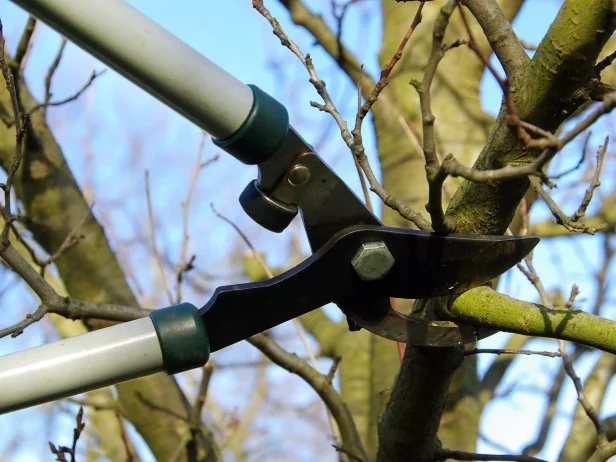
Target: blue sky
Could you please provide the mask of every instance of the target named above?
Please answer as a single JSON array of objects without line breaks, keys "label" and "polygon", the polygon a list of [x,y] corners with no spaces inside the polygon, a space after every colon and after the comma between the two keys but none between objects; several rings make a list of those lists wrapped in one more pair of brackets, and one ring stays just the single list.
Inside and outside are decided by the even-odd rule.
[{"label": "blue sky", "polygon": [[[144,232],[135,222],[143,205],[143,169],[151,170],[154,201],[169,221],[180,220],[177,204],[183,199],[186,175],[192,167],[200,134],[194,126],[115,73],[107,72],[77,104],[51,112],[54,127],[72,168],[82,185],[90,182],[98,192],[95,209],[103,222],[112,224],[119,241],[127,242]],[[131,1],[138,9],[244,82],[256,84],[276,97],[289,108],[291,119],[309,141],[317,140],[329,124],[325,115],[309,107],[309,100],[318,98],[307,82],[306,72],[271,33],[269,26],[251,7],[248,0],[184,2],[179,7],[163,0]],[[254,169],[225,157],[205,173],[206,178],[198,188],[198,200],[193,206],[192,234],[206,256],[198,255],[212,266],[226,266],[227,255],[237,247],[229,237],[228,228],[213,217],[209,209],[210,202],[253,232],[259,248],[285,247],[289,245],[292,235],[275,236],[255,230],[241,212],[236,198],[255,173]],[[510,401],[493,403],[482,424],[495,440],[503,441],[514,451],[532,436],[534,429],[529,423],[528,409],[538,408],[543,403],[530,393],[515,393]],[[375,73],[379,38],[378,25],[378,3],[369,4],[364,10],[352,10],[345,24],[350,46],[361,51],[366,68]],[[54,85],[54,93],[60,97],[71,94],[78,83],[85,81],[92,70],[104,67],[74,46],[69,46]],[[518,34],[528,42],[537,43],[543,35],[560,2],[549,0],[529,1],[514,25]],[[44,28],[38,32],[28,73],[29,82],[41,93],[43,75],[59,43],[59,36]],[[291,27],[287,13],[275,2],[267,2],[273,13],[305,52],[310,52],[322,77],[330,77],[335,67],[304,31]],[[351,161],[333,130],[321,152],[348,183],[358,190],[358,183]],[[555,360],[538,358],[527,367],[509,376],[505,385],[520,381],[543,384],[545,369],[559,367]],[[0,0],[0,16],[12,47],[26,17],[6,0]],[[354,105],[354,86],[343,79],[334,79],[329,88],[344,101],[343,113],[350,118]],[[7,340],[0,341],[0,352],[40,343],[49,335],[48,328],[30,330],[8,347]],[[496,112],[500,104],[500,91],[490,76],[485,76],[482,91],[482,101],[488,111]],[[233,377],[221,375],[218,383],[221,388],[237,387],[237,393],[216,395],[222,400],[235,399],[229,406],[241,406],[248,390],[233,383]],[[130,253],[133,263],[147,265],[150,258],[148,249],[117,244],[121,251]],[[159,237],[162,245],[174,248],[181,236],[177,227],[164,227]],[[564,284],[560,275],[546,270],[542,275],[548,286]],[[520,296],[532,299],[535,294],[513,275]],[[275,265],[284,262],[286,252],[267,252],[268,261]],[[235,350],[221,353],[221,360],[238,354],[257,357],[251,349]],[[8,296],[22,306],[24,298],[34,308],[34,301],[21,291]],[[15,420],[0,416],[0,434],[7,434]],[[370,30],[362,30],[361,12],[373,15]],[[365,142],[374,159],[372,130],[366,129]],[[537,260],[548,261],[553,248],[537,251]],[[86,145],[95,153],[92,166],[83,154]],[[485,343],[491,347],[502,343],[504,336],[495,336]],[[569,409],[576,401],[569,391],[563,399]],[[45,420],[29,420],[38,431],[44,428]],[[285,374],[277,369],[269,374],[283,382]],[[147,292],[153,279],[146,277],[140,282]],[[20,419],[29,419],[37,413],[23,410]],[[310,2],[314,7],[328,9],[327,2]],[[218,152],[209,145],[205,158]],[[596,251],[595,244],[586,245],[588,254]],[[23,452],[24,461],[33,456],[31,452]],[[483,357],[483,367],[493,358]],[[276,66],[282,66],[282,72],[272,72]],[[553,341],[544,348],[555,349]],[[13,316],[20,317],[23,311],[16,311]],[[71,424],[70,416],[65,419],[66,426]],[[67,429],[62,424],[56,434]],[[552,448],[545,457],[553,458]],[[136,142],[140,154],[135,158]],[[120,202],[126,209],[113,206]],[[569,274],[575,281],[579,275]]]}]

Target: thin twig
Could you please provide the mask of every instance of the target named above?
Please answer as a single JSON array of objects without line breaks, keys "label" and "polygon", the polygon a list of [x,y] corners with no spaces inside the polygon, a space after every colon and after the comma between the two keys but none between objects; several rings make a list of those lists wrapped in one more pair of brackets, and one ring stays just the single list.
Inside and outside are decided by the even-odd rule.
[{"label": "thin twig", "polygon": [[21,162],[23,154],[23,143],[26,131],[29,124],[29,116],[25,113],[22,117],[20,106],[14,75],[10,70],[5,58],[5,42],[1,19],[0,22],[0,72],[2,73],[6,87],[10,96],[14,119],[12,123],[15,127],[15,136],[16,140],[13,158],[7,174],[7,178],[6,183],[0,185],[4,192],[4,205],[0,210],[5,223],[0,238],[0,249],[9,245],[9,239],[10,225],[17,218],[12,214],[11,207],[11,193],[13,181]]},{"label": "thin twig", "polygon": [[167,283],[166,276],[164,270],[162,259],[158,250],[156,240],[156,231],[154,222],[153,211],[151,200],[149,175],[149,171],[145,170],[145,189],[147,209],[149,227],[150,241],[151,248],[159,274],[160,281],[168,297],[169,303],[174,303],[174,299],[171,291]]},{"label": "thin twig", "polygon": [[[210,204],[213,212],[216,216],[232,226],[235,231],[237,232],[248,247],[252,257],[258,262],[267,277],[271,279],[274,275],[270,268],[261,256],[245,233],[241,231],[238,225],[228,218],[217,211],[212,204]],[[309,358],[313,368],[318,372],[318,365],[315,354],[298,319],[294,317],[293,323],[299,338]],[[336,422],[328,412],[328,418],[332,432],[336,439],[339,439],[339,434]]]},{"label": "thin twig", "polygon": [[476,349],[466,350],[464,351],[464,355],[467,356],[477,354],[494,354],[499,355],[503,354],[520,355],[535,355],[551,357],[559,357],[562,355],[558,352],[541,351],[529,350],[520,350],[498,349],[474,348]]},{"label": "thin twig", "polygon": [[25,65],[26,58],[31,47],[31,40],[35,31],[37,21],[33,16],[29,16],[18,42],[15,53],[10,64],[14,75],[19,73],[19,72]]},{"label": "thin twig", "polygon": [[[67,44],[67,39],[64,37],[62,37],[60,45],[56,54],[52,62],[47,71],[44,82],[44,86],[45,92],[43,105],[42,103],[41,107],[46,109],[50,102],[52,96],[51,87],[53,78],[59,66],[62,59],[65,48]],[[34,112],[34,108],[30,113]]]},{"label": "thin twig", "polygon": [[592,135],[592,131],[588,131],[585,136],[582,146],[582,151],[579,160],[576,165],[559,173],[555,175],[550,175],[548,176],[550,180],[556,180],[561,178],[571,173],[576,171],[583,165],[586,158],[588,147],[589,142]]},{"label": "thin twig", "polygon": [[530,182],[532,189],[536,192],[538,196],[542,198],[552,213],[557,223],[561,225],[571,232],[593,234],[606,228],[607,224],[603,224],[599,226],[595,227],[582,223],[577,222],[569,217],[562,211],[558,205],[542,187],[539,179],[535,177],[530,177]]},{"label": "thin twig", "polygon": [[271,24],[273,33],[280,39],[281,44],[293,52],[305,67],[310,77],[310,82],[324,102],[322,103],[311,101],[311,106],[328,113],[334,118],[340,130],[341,136],[355,157],[364,172],[372,190],[389,207],[397,211],[401,216],[415,224],[419,229],[430,230],[431,226],[419,213],[413,210],[406,204],[386,191],[378,181],[368,160],[361,138],[356,139],[348,128],[346,122],[336,108],[323,81],[317,75],[310,55],[304,55],[299,48],[288,36],[283,30],[278,22],[264,5],[262,0],[252,0],[253,7]]},{"label": "thin twig", "polygon": [[38,104],[33,107],[30,111],[30,113],[34,113],[42,108],[54,107],[61,106],[76,100],[92,85],[96,78],[97,78],[104,74],[108,70],[104,69],[101,71],[93,71],[88,80],[83,84],[81,88],[77,90],[74,94],[66,98],[56,101],[50,101]]},{"label": "thin twig", "polygon": [[202,157],[206,139],[207,139],[207,133],[203,132],[200,140],[195,163],[189,183],[188,191],[184,200],[181,205],[182,209],[182,240],[179,261],[176,270],[176,288],[175,293],[176,299],[175,303],[180,303],[182,296],[182,284],[184,274],[194,269],[194,263],[196,256],[187,257],[188,245],[190,240],[189,227],[189,214],[198,178],[201,171],[210,164],[218,160],[219,156],[217,155],[202,163]]},{"label": "thin twig", "polygon": [[431,102],[431,86],[438,66],[449,47],[443,46],[445,32],[456,4],[456,0],[451,0],[442,7],[434,25],[431,51],[421,83],[417,81],[411,82],[416,89],[420,99],[423,133],[423,152],[426,163],[425,167],[429,190],[426,208],[431,218],[433,231],[444,233],[448,231],[443,210],[442,197],[443,184],[447,176],[446,170],[442,169],[437,156],[434,127],[435,117],[432,111]]},{"label": "thin twig", "polygon": [[433,461],[445,461],[449,459],[468,461],[506,461],[529,462],[548,462],[542,459],[524,455],[504,455],[484,454],[458,451],[441,448],[438,448],[433,457]]},{"label": "thin twig", "polygon": [[607,151],[609,141],[609,137],[606,137],[603,145],[598,150],[596,157],[597,161],[597,165],[593,175],[593,177],[585,193],[581,203],[577,210],[571,217],[571,221],[577,221],[584,216],[593,196],[594,191],[600,186],[600,180],[599,180],[603,165],[604,158]]},{"label": "thin twig", "polygon": [[[73,431],[73,438],[71,447],[63,446],[56,447],[53,443],[49,442],[48,444],[51,452],[56,456],[56,461],[61,462],[75,462],[76,458],[76,446],[82,432],[85,427],[85,423],[83,421],[83,407],[80,407],[75,419],[76,425]],[[71,456],[69,460],[65,459],[67,455]]]},{"label": "thin twig", "polygon": [[548,179],[542,171],[544,167],[554,156],[559,151],[581,133],[585,131],[602,116],[612,111],[616,105],[616,92],[609,95],[590,113],[561,138],[550,141],[549,144],[534,161],[528,164],[516,166],[510,165],[497,169],[491,170],[477,170],[473,168],[462,165],[450,153],[442,160],[442,166],[448,174],[455,176],[459,176],[472,181],[481,182],[492,182],[507,179],[523,178],[529,176],[537,176],[548,182]]}]

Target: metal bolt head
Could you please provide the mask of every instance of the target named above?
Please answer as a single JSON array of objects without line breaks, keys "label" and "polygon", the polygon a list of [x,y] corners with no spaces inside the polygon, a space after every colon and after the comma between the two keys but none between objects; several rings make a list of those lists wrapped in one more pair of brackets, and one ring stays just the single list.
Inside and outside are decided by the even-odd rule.
[{"label": "metal bolt head", "polygon": [[308,167],[298,164],[293,167],[290,171],[288,175],[288,181],[291,186],[299,187],[305,185],[309,181],[311,177],[311,173]]},{"label": "metal bolt head", "polygon": [[369,281],[378,280],[384,278],[393,266],[395,259],[383,241],[363,243],[354,256],[351,263],[356,272],[360,278],[365,281]]}]

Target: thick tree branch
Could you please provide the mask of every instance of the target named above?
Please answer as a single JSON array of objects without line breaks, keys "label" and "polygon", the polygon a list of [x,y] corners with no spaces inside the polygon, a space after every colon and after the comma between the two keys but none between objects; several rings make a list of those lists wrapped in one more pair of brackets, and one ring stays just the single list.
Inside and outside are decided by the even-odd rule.
[{"label": "thick tree branch", "polygon": [[485,35],[509,78],[515,79],[519,73],[530,60],[513,29],[509,20],[505,16],[497,3],[492,0],[460,0],[462,4],[469,9],[484,31]]},{"label": "thick tree branch", "polygon": [[[436,434],[445,403],[445,399],[451,378],[455,371],[461,364],[463,356],[461,349],[449,348],[407,347],[401,367],[401,372],[397,379],[386,410],[379,426],[379,439],[380,443],[377,459],[380,462],[407,460],[412,453],[414,462],[432,462],[437,446]],[[427,369],[431,370],[430,374],[423,373]]]},{"label": "thick tree branch", "polygon": [[[594,81],[593,67],[602,48],[616,26],[612,18],[612,6],[610,0],[568,0],[564,4],[529,65],[525,67],[518,79],[511,82],[515,105],[520,119],[551,132],[556,130],[560,124],[590,99],[590,90]],[[484,234],[500,234],[506,229],[520,200],[527,189],[529,183],[525,178],[490,184],[463,182],[450,203],[446,217],[457,231]],[[511,165],[521,165],[531,163],[541,154],[538,150],[526,148],[512,131],[509,125],[507,108],[502,108],[489,141],[475,165],[475,170],[492,170]],[[589,14],[578,14],[583,10]]]},{"label": "thick tree branch", "polygon": [[486,287],[482,286],[470,290],[460,295],[451,302],[449,311],[453,318],[469,322],[475,325],[485,327],[528,335],[569,340],[616,354],[616,322],[577,310],[565,309],[550,309],[540,305],[515,299]]}]

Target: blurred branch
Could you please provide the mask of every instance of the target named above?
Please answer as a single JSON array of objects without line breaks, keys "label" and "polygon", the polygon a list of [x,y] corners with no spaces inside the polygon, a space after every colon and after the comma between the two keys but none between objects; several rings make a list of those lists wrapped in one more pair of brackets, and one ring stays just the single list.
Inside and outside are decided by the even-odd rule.
[{"label": "blurred branch", "polygon": [[201,161],[207,135],[203,132],[198,146],[196,160],[192,170],[185,199],[181,204],[182,214],[182,240],[179,259],[176,269],[175,303],[180,303],[182,299],[182,286],[184,275],[194,269],[194,263],[196,256],[192,255],[189,259],[187,255],[190,238],[189,229],[189,213],[200,172],[205,168],[220,158],[217,154],[204,162]]},{"label": "blurred branch", "polygon": [[494,349],[477,348],[473,349],[464,351],[464,355],[467,356],[477,354],[491,354],[500,355],[504,354],[513,355],[534,355],[550,357],[559,357],[562,355],[558,352],[540,351],[531,350],[515,349]]},{"label": "blurred branch", "polygon": [[[526,446],[523,450],[523,454],[533,456],[540,452],[543,448],[547,440],[548,435],[554,421],[557,409],[557,400],[561,390],[566,375],[565,368],[559,368],[546,395],[547,405],[543,415],[540,428],[534,441]],[[578,357],[581,350],[577,349],[576,352]]]},{"label": "blurred branch", "polygon": [[[41,109],[45,109],[49,107],[54,107],[61,106],[67,104],[76,100],[94,83],[95,79],[104,74],[108,70],[104,69],[100,71],[92,71],[92,72],[88,80],[72,95],[63,99],[56,101],[49,101],[35,105],[30,111],[31,114]],[[48,95],[51,97],[51,93]]]},{"label": "blurred branch", "polygon": [[[85,427],[85,423],[83,420],[83,407],[80,407],[75,418],[76,425],[73,431],[72,447],[62,446],[56,447],[53,443],[49,442],[50,451],[55,455],[58,462],[76,462],[76,445]],[[65,458],[68,455],[70,459]]]},{"label": "blurred branch", "polygon": [[342,441],[341,449],[355,460],[364,461],[368,460],[351,414],[346,405],[327,377],[321,374],[298,356],[288,353],[265,334],[258,334],[247,339],[251,344],[257,348],[273,362],[304,379],[319,395],[338,424]]},{"label": "blurred branch", "polygon": [[433,461],[445,461],[449,459],[468,461],[506,461],[529,462],[548,462],[543,459],[522,455],[505,455],[483,454],[458,451],[440,448],[435,451]]},{"label": "blurred branch", "polygon": [[[220,218],[232,226],[248,247],[253,257],[259,264],[266,275],[270,279],[274,277],[273,273],[246,235],[233,221],[221,214],[215,210],[213,204],[211,204],[212,211]],[[293,323],[297,333],[306,351],[314,369],[314,370],[318,372],[318,366],[314,352],[306,337],[300,322],[297,318],[293,318]],[[333,420],[332,416],[328,412],[328,418],[332,432],[336,440],[339,439],[339,430],[336,421]]]},{"label": "blurred branch", "polygon": [[167,281],[161,256],[158,250],[156,235],[155,221],[154,220],[150,189],[150,184],[149,171],[145,170],[145,190],[147,209],[151,250],[159,273],[159,281],[162,285],[167,295],[169,303],[174,303],[174,299],[168,284]]},{"label": "blurred branch", "polygon": [[35,313],[27,316],[24,320],[13,326],[0,330],[0,337],[8,335],[16,336],[22,333],[24,328],[38,321],[47,313],[55,313],[71,319],[79,319],[90,318],[120,321],[132,320],[149,315],[150,311],[145,309],[111,304],[101,304],[85,301],[74,300],[70,298],[60,296],[42,276],[9,244],[4,249],[0,250],[0,257],[25,281],[41,300],[41,304]]},{"label": "blurred branch", "polygon": [[18,74],[25,66],[25,62],[29,51],[32,45],[31,41],[38,21],[32,16],[28,16],[28,19],[18,42],[15,53],[12,58],[9,64],[12,69],[14,75]]}]

